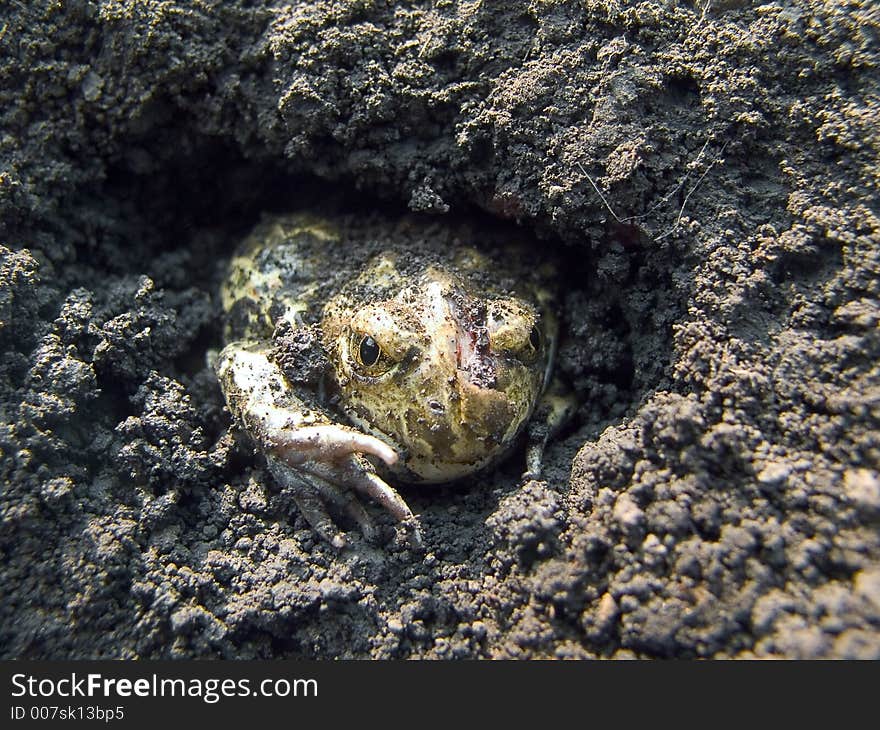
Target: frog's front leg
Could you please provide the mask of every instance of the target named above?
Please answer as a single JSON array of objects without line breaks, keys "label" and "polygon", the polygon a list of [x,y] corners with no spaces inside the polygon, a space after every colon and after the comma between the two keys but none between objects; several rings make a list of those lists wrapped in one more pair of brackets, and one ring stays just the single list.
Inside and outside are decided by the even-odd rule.
[{"label": "frog's front leg", "polygon": [[558,378],[553,378],[539,401],[528,427],[528,443],[526,455],[526,470],[522,476],[524,481],[540,478],[543,465],[543,454],[550,439],[556,434],[570,421],[576,410],[577,402],[572,393]]},{"label": "frog's front leg", "polygon": [[281,487],[289,490],[305,518],[322,537],[339,549],[345,545],[345,539],[327,512],[326,503],[333,504],[354,519],[367,539],[376,538],[376,527],[351,490],[357,490],[378,502],[399,521],[407,523],[412,529],[411,540],[418,543],[419,537],[415,517],[400,495],[377,474],[365,455],[376,457],[390,466],[397,462],[397,453],[380,439],[334,422],[330,415],[317,406],[309,406],[293,392],[289,382],[274,361],[269,358],[264,343],[234,342],[220,353],[216,367],[219,380],[229,408],[265,455],[272,475]]}]

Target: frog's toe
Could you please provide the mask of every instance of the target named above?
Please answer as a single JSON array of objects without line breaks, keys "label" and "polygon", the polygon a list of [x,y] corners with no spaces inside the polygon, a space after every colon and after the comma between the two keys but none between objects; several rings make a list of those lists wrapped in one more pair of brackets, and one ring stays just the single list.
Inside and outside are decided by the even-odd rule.
[{"label": "frog's toe", "polygon": [[318,425],[283,430],[276,439],[278,443],[277,449],[288,463],[295,464],[314,461],[323,462],[332,462],[354,454],[365,454],[375,456],[390,466],[397,462],[398,454],[392,447],[375,437],[352,429],[334,425]]},{"label": "frog's toe", "polygon": [[332,487],[338,492],[353,489],[369,497],[378,503],[399,522],[408,525],[417,525],[417,519],[398,492],[373,471],[372,465],[364,459],[355,454],[351,454],[335,463],[311,462],[302,466],[310,475],[318,478]]},{"label": "frog's toe", "polygon": [[409,507],[400,495],[378,475],[368,470],[362,470],[356,478],[352,480],[352,486],[373,499],[384,507],[400,524],[407,532],[410,544],[415,548],[422,548],[422,541],[418,518],[414,515]]},{"label": "frog's toe", "polygon": [[525,483],[532,480],[536,480],[541,478],[543,467],[544,442],[534,444],[530,444],[527,450],[526,459],[526,469],[521,476],[521,482]]},{"label": "frog's toe", "polygon": [[350,457],[354,467],[350,483],[356,489],[382,505],[397,520],[407,533],[410,545],[415,548],[422,548],[422,534],[419,528],[419,519],[412,512],[408,505],[392,486],[374,472],[363,468],[356,457]]},{"label": "frog's toe", "polygon": [[343,533],[338,528],[328,513],[324,503],[318,495],[306,489],[298,489],[293,491],[293,498],[303,516],[320,537],[337,549],[342,549],[347,546],[347,541]]},{"label": "frog's toe", "polygon": [[397,521],[401,522],[414,519],[414,515],[399,493],[379,476],[370,470],[365,468],[352,457],[346,465],[346,477],[351,486],[376,501],[388,511]]},{"label": "frog's toe", "polygon": [[322,538],[338,549],[347,546],[347,540],[327,511],[326,504],[331,504],[355,522],[367,541],[376,542],[378,535],[378,531],[369,515],[354,494],[335,485],[317,475],[294,469],[275,458],[268,458],[268,464],[271,472],[278,484],[289,491],[301,512],[309,523]]}]

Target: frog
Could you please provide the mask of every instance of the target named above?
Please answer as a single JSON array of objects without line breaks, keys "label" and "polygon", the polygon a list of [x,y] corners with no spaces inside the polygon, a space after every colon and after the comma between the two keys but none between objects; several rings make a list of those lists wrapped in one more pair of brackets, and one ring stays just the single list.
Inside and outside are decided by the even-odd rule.
[{"label": "frog", "polygon": [[358,495],[371,499],[388,512],[413,546],[423,545],[420,522],[393,484],[437,485],[456,481],[485,470],[506,457],[524,438],[528,441],[523,479],[539,478],[547,441],[570,416],[574,402],[553,374],[559,336],[557,268],[519,233],[464,223],[455,225],[412,218],[298,212],[263,216],[234,252],[221,287],[225,344],[214,365],[228,410],[262,455],[277,486],[289,494],[308,524],[325,541],[339,550],[351,543],[339,517],[354,522],[367,542],[377,542],[380,532]]}]

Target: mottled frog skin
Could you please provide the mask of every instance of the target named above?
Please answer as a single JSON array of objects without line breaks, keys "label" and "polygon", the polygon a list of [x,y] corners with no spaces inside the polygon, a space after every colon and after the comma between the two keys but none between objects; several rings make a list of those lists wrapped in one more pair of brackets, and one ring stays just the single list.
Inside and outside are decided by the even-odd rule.
[{"label": "mottled frog skin", "polygon": [[303,514],[318,533],[337,548],[347,543],[326,507],[348,514],[369,540],[378,536],[373,521],[355,496],[358,491],[377,501],[408,529],[411,542],[421,541],[416,517],[388,480],[431,484],[450,481],[477,472],[506,454],[538,410],[542,416],[531,428],[527,475],[536,476],[547,437],[567,413],[567,402],[549,387],[558,333],[552,267],[537,260],[531,247],[469,226],[450,227],[409,218],[393,222],[372,218],[296,214],[265,218],[243,242],[231,262],[222,291],[226,344],[215,365],[229,409],[266,457],[270,471],[281,488],[289,489]]}]

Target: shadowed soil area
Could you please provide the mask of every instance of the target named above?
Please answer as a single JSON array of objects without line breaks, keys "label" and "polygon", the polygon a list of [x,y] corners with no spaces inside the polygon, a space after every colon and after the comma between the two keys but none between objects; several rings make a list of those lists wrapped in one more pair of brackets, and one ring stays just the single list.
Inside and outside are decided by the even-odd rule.
[{"label": "shadowed soil area", "polygon": [[[13,2],[0,11],[0,649],[4,658],[367,658],[880,657],[880,11],[873,2],[610,2],[246,2]],[[358,541],[341,553],[318,540],[230,419],[206,356],[222,344],[219,285],[234,247],[265,213],[313,209],[331,199],[353,217],[370,212],[521,226],[539,248],[568,262],[558,371],[580,398],[576,419],[549,448],[543,477],[521,484],[522,455],[456,486],[402,489],[423,524],[424,550]],[[389,518],[368,504],[376,520],[390,529]]]}]

